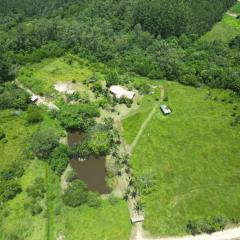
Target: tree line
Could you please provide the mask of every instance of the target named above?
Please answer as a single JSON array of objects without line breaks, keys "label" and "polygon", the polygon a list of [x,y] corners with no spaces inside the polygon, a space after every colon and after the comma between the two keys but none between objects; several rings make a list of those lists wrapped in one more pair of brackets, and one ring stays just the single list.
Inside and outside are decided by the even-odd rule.
[{"label": "tree line", "polygon": [[[209,43],[200,41],[199,36],[210,29],[212,25],[222,17],[223,12],[236,1],[231,0],[219,1],[214,0],[208,1],[178,1],[152,0],[146,4],[143,0],[122,0],[118,2],[112,0],[102,1],[86,1],[69,0],[41,1],[38,7],[34,7],[39,1],[35,0],[27,6],[22,1],[12,0],[4,2],[1,9],[2,16],[0,27],[0,50],[2,57],[0,57],[1,81],[12,76],[13,71],[11,66],[37,62],[46,57],[58,57],[69,51],[80,56],[91,60],[104,62],[110,66],[125,71],[133,72],[154,79],[165,79],[180,82],[184,84],[196,86],[206,85],[213,87],[230,89],[238,93],[240,88],[239,77],[240,73],[239,66],[239,36],[227,44],[217,41]],[[28,8],[34,8],[36,12],[28,13]],[[9,12],[13,8],[17,10]]]}]

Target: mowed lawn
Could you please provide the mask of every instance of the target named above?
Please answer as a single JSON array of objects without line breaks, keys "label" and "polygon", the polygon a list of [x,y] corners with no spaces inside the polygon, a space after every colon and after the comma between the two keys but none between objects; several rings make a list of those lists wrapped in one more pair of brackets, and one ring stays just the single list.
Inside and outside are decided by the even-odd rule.
[{"label": "mowed lawn", "polygon": [[[240,163],[239,159],[240,153],[240,127],[231,127],[232,115],[234,106],[239,105],[239,101],[235,99],[233,103],[222,102],[224,98],[230,99],[229,93],[221,90],[212,90],[213,96],[218,98],[217,101],[206,99],[208,89],[196,89],[180,85],[176,83],[167,83],[165,86],[165,91],[169,98],[168,104],[172,108],[173,112],[171,116],[164,117],[160,111],[155,114],[149,124],[136,147],[131,158],[131,162],[135,176],[151,172],[156,178],[155,190],[147,195],[143,196],[145,204],[145,215],[144,228],[149,231],[154,235],[182,235],[186,234],[186,225],[189,219],[201,219],[208,216],[225,216],[229,218],[235,217],[239,217],[240,207],[240,180],[239,175]],[[126,131],[133,131],[127,128],[133,125],[124,124]],[[137,123],[137,119],[132,116],[129,119],[130,123],[134,119]]]},{"label": "mowed lawn", "polygon": [[224,42],[228,42],[235,37],[240,34],[240,20],[233,17],[232,16],[224,15],[223,19],[219,22],[213,26],[212,30],[210,31],[200,38],[201,41],[210,41],[221,40]]}]

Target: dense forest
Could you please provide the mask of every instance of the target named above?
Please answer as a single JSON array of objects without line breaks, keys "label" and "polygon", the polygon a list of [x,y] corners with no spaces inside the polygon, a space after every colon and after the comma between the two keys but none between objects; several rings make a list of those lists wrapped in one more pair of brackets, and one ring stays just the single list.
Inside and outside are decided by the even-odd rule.
[{"label": "dense forest", "polygon": [[[101,61],[107,63],[111,67],[115,67],[155,79],[164,79],[176,81],[189,85],[198,86],[205,84],[212,87],[227,88],[240,93],[239,46],[239,37],[228,44],[217,42],[208,43],[199,41],[199,37],[211,28],[214,23],[221,19],[224,12],[236,1],[232,0],[191,1],[185,0],[178,1],[172,0],[152,0],[147,2],[140,0],[123,0],[119,1],[111,0],[101,1],[81,0],[56,0],[52,1],[46,0],[23,1],[19,0],[2,0],[0,8],[0,58],[2,81],[8,76],[12,78],[14,71],[13,66],[40,61],[42,58],[59,56],[68,51],[93,61]],[[9,68],[9,74],[5,73]]]}]

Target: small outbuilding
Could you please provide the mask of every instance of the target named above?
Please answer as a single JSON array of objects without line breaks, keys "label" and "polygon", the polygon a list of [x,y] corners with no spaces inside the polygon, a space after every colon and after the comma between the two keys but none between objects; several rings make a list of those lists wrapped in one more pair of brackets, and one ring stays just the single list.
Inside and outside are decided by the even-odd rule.
[{"label": "small outbuilding", "polygon": [[125,89],[122,86],[116,85],[110,87],[110,92],[115,95],[117,99],[124,97],[125,97],[132,100],[134,98],[135,94],[135,92],[131,91],[129,91]]},{"label": "small outbuilding", "polygon": [[38,101],[39,97],[36,95],[32,95],[31,98],[30,98],[33,103],[36,103]]},{"label": "small outbuilding", "polygon": [[166,104],[162,105],[161,104],[160,108],[163,114],[166,115],[170,115],[172,111],[171,110]]}]

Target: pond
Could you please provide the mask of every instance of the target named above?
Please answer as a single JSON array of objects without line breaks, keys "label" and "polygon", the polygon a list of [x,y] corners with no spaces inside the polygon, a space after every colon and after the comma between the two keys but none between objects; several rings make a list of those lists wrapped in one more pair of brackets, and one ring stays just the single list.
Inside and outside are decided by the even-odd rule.
[{"label": "pond", "polygon": [[[105,158],[103,157],[93,157],[93,156],[88,159],[84,161],[80,161],[77,159],[71,159],[70,163],[71,167],[75,170],[77,178],[78,178],[84,181],[87,185],[90,191],[99,192],[97,193],[103,194],[107,194],[111,192],[111,189],[107,186],[106,179],[105,181],[107,174],[105,164]],[[69,132],[68,135],[68,143],[71,147],[72,145],[80,143],[83,139],[83,134],[82,134],[78,132]]]}]

